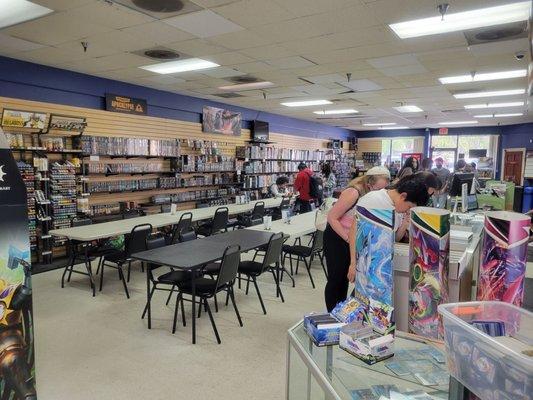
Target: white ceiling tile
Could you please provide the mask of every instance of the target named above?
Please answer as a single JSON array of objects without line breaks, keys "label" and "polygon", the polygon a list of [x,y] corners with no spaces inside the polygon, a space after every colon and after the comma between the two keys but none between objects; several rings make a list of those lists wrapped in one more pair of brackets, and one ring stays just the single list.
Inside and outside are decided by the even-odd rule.
[{"label": "white ceiling tile", "polygon": [[225,78],[239,76],[246,75],[246,73],[233,68],[225,67],[217,67],[219,68],[215,68],[203,71],[202,74],[215,78]]},{"label": "white ceiling tile", "polygon": [[312,95],[324,95],[326,96],[336,94],[346,90],[346,88],[340,87],[334,89],[330,89],[317,84],[313,84],[311,85],[303,85],[291,87],[294,91],[300,91]]},{"label": "white ceiling tile", "polygon": [[292,19],[295,17],[283,7],[272,1],[258,0],[242,0],[230,4],[214,8],[213,11],[234,22],[243,27],[248,28],[279,21]]},{"label": "white ceiling tile", "polygon": [[131,52],[152,47],[157,44],[148,37],[136,36],[132,35],[121,30],[113,30],[113,31],[92,35],[84,38],[89,44],[89,49],[92,45],[90,44],[102,46],[108,48],[113,48],[119,51],[125,52],[126,51]]},{"label": "white ceiling tile", "polygon": [[209,8],[215,7],[227,4],[231,4],[240,0],[192,0],[192,2],[202,7]]},{"label": "white ceiling tile", "polygon": [[380,72],[387,76],[391,77],[405,75],[410,75],[420,73],[424,73],[428,71],[423,65],[419,64],[418,65],[414,65],[407,65],[387,68],[383,68],[379,69]]},{"label": "white ceiling tile", "polygon": [[110,47],[102,41],[95,42],[91,41],[88,46],[86,52],[84,49],[79,40],[72,41],[63,43],[53,46],[65,51],[68,51],[71,56],[72,60],[78,60],[83,59],[96,58],[116,54],[122,52],[116,48]]},{"label": "white ceiling tile", "polygon": [[292,51],[284,47],[277,45],[265,45],[267,46],[251,47],[253,48],[244,49],[239,52],[253,58],[257,60],[265,60],[273,58],[280,58],[290,56],[294,54]]},{"label": "white ceiling tile", "polygon": [[66,14],[68,18],[81,19],[81,20],[89,18],[90,22],[99,25],[115,29],[125,28],[131,26],[142,24],[154,21],[155,19],[147,15],[117,4],[105,2],[95,2],[72,9],[68,10]]},{"label": "white ceiling tile", "polygon": [[210,43],[203,39],[193,39],[191,40],[181,41],[179,42],[166,44],[165,46],[171,48],[175,50],[192,56],[199,57],[209,55],[220,54],[218,53],[228,52],[228,48],[218,45]]},{"label": "white ceiling tile", "polygon": [[40,48],[45,47],[44,45],[21,39],[17,38],[4,34],[0,33],[0,52],[3,54],[8,54],[27,51],[31,50],[35,50]]},{"label": "white ceiling tile", "polygon": [[162,20],[165,23],[176,27],[182,30],[190,33],[200,38],[205,38],[238,31],[245,29],[210,10],[201,11],[178,16]]},{"label": "white ceiling tile", "polygon": [[238,65],[238,69],[241,71],[248,73],[253,73],[265,71],[272,71],[276,69],[272,66],[263,62],[253,62],[251,63],[247,63]]},{"label": "white ceiling tile", "polygon": [[56,11],[62,11],[82,6],[86,4],[92,3],[96,3],[97,0],[31,0],[35,3],[47,7]]},{"label": "white ceiling tile", "polygon": [[372,81],[368,79],[355,79],[357,80],[352,80],[348,82],[346,82],[340,83],[344,86],[353,90],[360,91],[360,92],[369,91],[374,91],[383,89],[383,87]]},{"label": "white ceiling tile", "polygon": [[232,65],[246,63],[255,61],[255,59],[242,54],[239,52],[228,52],[226,53],[220,53],[215,55],[204,57],[204,59],[215,62],[220,65]]},{"label": "white ceiling tile", "polygon": [[398,66],[411,65],[418,65],[419,63],[417,57],[413,54],[402,54],[400,55],[390,56],[370,59],[366,60],[369,64],[378,69]]},{"label": "white ceiling tile", "polygon": [[267,63],[275,67],[282,69],[298,68],[312,66],[316,64],[300,56],[292,56],[290,57],[285,57],[283,58],[266,60]]},{"label": "white ceiling tile", "polygon": [[145,81],[158,84],[165,84],[165,85],[178,83],[185,82],[185,80],[174,76],[164,75],[157,75],[159,76],[154,76],[142,78],[141,81]]},{"label": "white ceiling tile", "polygon": [[336,9],[343,9],[353,5],[355,0],[273,0],[277,3],[291,12],[294,16],[305,16],[322,13]]},{"label": "white ceiling tile", "polygon": [[346,80],[346,76],[345,76],[338,74],[324,74],[326,75],[304,76],[303,79],[318,84],[330,83],[335,82],[340,82]]},{"label": "white ceiling tile", "polygon": [[488,43],[476,45],[472,45],[469,49],[473,55],[477,56],[494,55],[499,55],[513,53],[520,51],[523,51],[528,48],[528,39],[526,38]]},{"label": "white ceiling tile", "polygon": [[246,31],[241,31],[224,34],[209,38],[209,42],[223,46],[229,49],[238,50],[257,47],[266,45],[274,43],[274,40],[268,36],[263,36],[248,30],[244,30]]},{"label": "white ceiling tile", "polygon": [[15,56],[16,58],[37,63],[44,63],[48,65],[55,65],[67,62],[72,60],[71,54],[67,51],[53,47],[42,47],[34,50],[18,53]]},{"label": "white ceiling tile", "polygon": [[169,25],[162,23],[159,21],[155,21],[125,28],[121,31],[136,37],[141,37],[152,41],[157,44],[162,44],[178,42],[194,38],[194,35],[191,34]]}]

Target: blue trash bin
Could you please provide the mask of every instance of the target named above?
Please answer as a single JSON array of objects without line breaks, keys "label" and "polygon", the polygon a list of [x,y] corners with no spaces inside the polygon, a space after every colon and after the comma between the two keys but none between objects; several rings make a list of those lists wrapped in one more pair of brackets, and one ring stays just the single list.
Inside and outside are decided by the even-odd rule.
[{"label": "blue trash bin", "polygon": [[525,187],[524,190],[522,206],[522,213],[525,213],[533,209],[533,187]]}]

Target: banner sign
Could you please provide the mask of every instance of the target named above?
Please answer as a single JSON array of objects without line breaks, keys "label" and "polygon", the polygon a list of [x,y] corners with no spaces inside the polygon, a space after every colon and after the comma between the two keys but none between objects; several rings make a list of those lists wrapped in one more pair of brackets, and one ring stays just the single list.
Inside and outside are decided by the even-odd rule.
[{"label": "banner sign", "polygon": [[34,347],[33,316],[32,311],[31,267],[26,188],[11,152],[7,145],[7,141],[2,130],[0,128],[0,365],[2,372],[0,376],[0,399],[23,400],[36,399],[35,380]]},{"label": "banner sign", "polygon": [[144,99],[140,99],[123,96],[112,94],[106,94],[106,110],[110,111],[130,114],[145,115],[147,114],[147,101]]},{"label": "banner sign", "polygon": [[237,136],[241,136],[241,113],[235,112],[228,110],[205,106],[203,109],[202,128],[203,132]]},{"label": "banner sign", "polygon": [[57,115],[51,114],[49,124],[49,130],[54,130],[69,131],[80,132],[84,130],[87,124],[85,118],[81,117],[73,117],[61,115]]},{"label": "banner sign", "polygon": [[40,129],[44,129],[47,115],[46,113],[42,113],[27,111],[16,110],[8,109],[4,109],[2,115],[2,119],[1,123],[2,127],[11,128],[25,128]]}]

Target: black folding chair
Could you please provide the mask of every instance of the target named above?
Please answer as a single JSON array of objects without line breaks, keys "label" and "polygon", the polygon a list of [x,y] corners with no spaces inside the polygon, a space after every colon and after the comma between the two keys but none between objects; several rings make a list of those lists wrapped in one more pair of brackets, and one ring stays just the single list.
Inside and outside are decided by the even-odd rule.
[{"label": "black folding chair", "polygon": [[172,232],[168,240],[168,244],[174,244],[178,242],[179,236],[182,232],[189,232],[192,228],[192,222],[193,214],[190,212],[185,212],[180,218],[177,224],[173,227]]},{"label": "black folding chair", "polygon": [[240,228],[244,227],[248,227],[260,224],[263,222],[263,218],[265,214],[265,203],[262,201],[257,201],[254,205],[254,207],[252,211],[246,214],[238,215],[236,219],[230,221],[229,226],[235,226]]},{"label": "black folding chair", "polygon": [[281,201],[280,206],[273,209],[272,216],[273,220],[278,220],[282,218],[282,211],[284,210],[288,210],[290,207],[290,198],[286,197],[283,197]]},{"label": "black folding chair", "polygon": [[245,276],[247,281],[246,294],[248,294],[249,285],[250,281],[253,282],[264,314],[266,314],[266,310],[259,289],[257,282],[257,277],[268,271],[272,272],[273,277],[276,284],[276,295],[281,297],[282,303],[284,300],[279,283],[279,263],[283,245],[284,239],[283,233],[276,233],[270,237],[264,257],[262,262],[250,261],[241,261],[239,266],[238,273]]},{"label": "black folding chair", "polygon": [[[207,310],[218,344],[222,343],[210,308],[208,303],[208,299],[213,297],[218,293],[222,291],[226,291],[231,301],[240,326],[243,326],[239,312],[236,305],[233,288],[239,266],[240,258],[240,246],[235,245],[226,247],[222,258],[220,270],[216,280],[202,277],[196,278],[195,281],[196,295],[200,297],[199,305],[200,311],[202,306]],[[176,301],[173,326],[173,331],[175,331],[178,313],[178,307],[181,303],[182,313],[182,318],[184,326],[186,322],[183,308],[184,294],[192,295],[191,281],[188,281],[178,287],[179,291]]]},{"label": "black folding chair", "polygon": [[222,231],[227,231],[227,225],[228,221],[229,211],[227,207],[219,207],[215,212],[215,214],[211,221],[207,222],[203,224],[199,225],[196,231],[197,235],[200,235],[206,237],[218,233]]},{"label": "black folding chair", "polygon": [[153,228],[151,224],[141,224],[134,227],[129,235],[127,235],[124,250],[120,250],[104,255],[101,265],[100,286],[99,290],[102,291],[105,265],[106,266],[117,269],[121,280],[122,280],[127,298],[129,298],[129,294],[127,286],[126,279],[124,275],[123,266],[127,264],[128,266],[128,282],[130,275],[132,258],[130,257],[134,253],[146,250],[146,241]]},{"label": "black folding chair", "polygon": [[293,256],[297,260],[295,273],[297,274],[300,261],[303,261],[306,267],[313,288],[315,288],[313,277],[312,277],[310,268],[315,257],[319,257],[323,270],[327,278],[327,272],[324,263],[322,251],[323,251],[323,239],[324,231],[318,230],[313,233],[310,247],[299,244],[293,245],[283,245],[283,264],[285,264],[286,257],[289,256],[291,276],[293,273]]}]

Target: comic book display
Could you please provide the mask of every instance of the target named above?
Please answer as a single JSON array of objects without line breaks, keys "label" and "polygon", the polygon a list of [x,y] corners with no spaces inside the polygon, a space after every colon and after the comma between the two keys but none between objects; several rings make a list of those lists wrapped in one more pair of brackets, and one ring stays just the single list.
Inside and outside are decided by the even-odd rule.
[{"label": "comic book display", "polygon": [[0,398],[14,400],[36,400],[34,358],[30,250],[26,196],[26,189],[20,173],[9,149],[4,133],[0,129],[0,293]]},{"label": "comic book display", "polygon": [[448,266],[450,225],[449,218],[451,212],[435,208],[423,207],[416,207],[411,210],[410,239],[410,270],[409,315],[408,320],[409,332],[431,338],[437,338],[442,337],[442,328],[437,310],[438,305],[448,301]]},{"label": "comic book display", "polygon": [[377,332],[386,333],[394,329],[393,315],[393,269],[392,260],[394,248],[394,209],[368,209],[357,205],[356,209],[357,227],[356,241],[357,265],[355,288],[356,297],[367,305],[367,320]]},{"label": "comic book display", "polygon": [[520,307],[522,303],[524,294],[524,284],[527,256],[527,247],[529,235],[530,218],[522,214],[506,211],[487,212],[485,220],[482,252],[478,284],[477,300],[483,301],[498,300],[513,304]]}]

